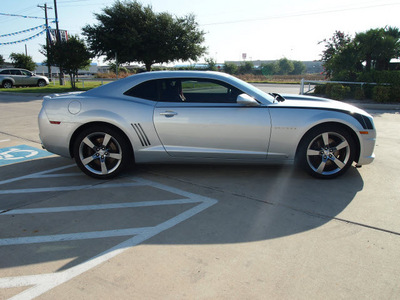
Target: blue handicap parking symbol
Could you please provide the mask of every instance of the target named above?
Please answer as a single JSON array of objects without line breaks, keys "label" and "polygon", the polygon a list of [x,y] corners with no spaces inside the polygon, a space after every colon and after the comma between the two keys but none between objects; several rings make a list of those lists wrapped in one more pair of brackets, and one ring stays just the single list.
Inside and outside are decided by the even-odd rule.
[{"label": "blue handicap parking symbol", "polygon": [[11,147],[4,148],[0,148],[0,166],[5,165],[12,164],[18,162],[25,161],[52,155],[52,154],[46,151],[35,148],[30,146],[24,145],[19,145]]}]

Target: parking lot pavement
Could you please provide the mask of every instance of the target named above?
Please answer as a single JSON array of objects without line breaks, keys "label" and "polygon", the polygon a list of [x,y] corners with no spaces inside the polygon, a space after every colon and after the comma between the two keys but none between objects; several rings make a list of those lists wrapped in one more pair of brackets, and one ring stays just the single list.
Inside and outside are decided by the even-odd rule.
[{"label": "parking lot pavement", "polygon": [[[67,171],[75,168],[74,164],[61,167],[0,181],[0,203],[9,203],[1,212],[1,224],[0,245],[3,259],[0,264],[0,289],[7,289],[29,287],[16,296],[21,299],[31,299],[99,265],[158,234],[192,217],[215,204],[216,200],[132,176],[123,180],[99,183],[80,178],[80,183],[65,185],[65,179],[72,177],[83,177],[83,175]],[[10,201],[10,197],[24,198],[24,194],[30,198],[28,202]],[[37,194],[41,194],[37,201],[33,200]],[[114,190],[118,190],[118,198],[114,194]],[[21,208],[14,207],[16,202]],[[29,187],[24,183],[29,181]]]},{"label": "parking lot pavement", "polygon": [[[375,162],[360,169],[352,168],[345,176],[332,180],[316,180],[287,166],[261,166],[155,165],[139,166],[114,180],[98,181],[82,175],[71,160],[52,155],[39,158],[30,157],[25,160],[0,166],[0,299],[77,299],[119,298],[176,299],[196,298],[201,299],[327,299],[348,298],[395,299],[400,293],[400,228],[399,167],[394,160],[400,153],[399,145],[400,115],[397,111],[369,111],[374,115],[378,133]],[[39,143],[32,138],[36,134],[14,128],[10,120],[12,134],[0,133],[0,148],[24,145],[40,149]],[[34,101],[25,103],[27,114],[41,106]],[[37,131],[33,122],[30,128]],[[21,119],[24,113],[18,110]]]}]

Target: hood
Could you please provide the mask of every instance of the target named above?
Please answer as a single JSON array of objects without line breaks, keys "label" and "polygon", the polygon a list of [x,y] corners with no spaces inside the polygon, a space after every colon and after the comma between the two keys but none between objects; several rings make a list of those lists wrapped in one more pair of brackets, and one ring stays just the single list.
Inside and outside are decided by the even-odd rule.
[{"label": "hood", "polygon": [[354,106],[346,103],[326,98],[317,97],[305,95],[282,94],[286,101],[275,103],[279,106],[286,107],[312,108],[330,109],[337,110],[342,110],[348,112],[354,113],[358,113],[369,116],[365,111]]}]

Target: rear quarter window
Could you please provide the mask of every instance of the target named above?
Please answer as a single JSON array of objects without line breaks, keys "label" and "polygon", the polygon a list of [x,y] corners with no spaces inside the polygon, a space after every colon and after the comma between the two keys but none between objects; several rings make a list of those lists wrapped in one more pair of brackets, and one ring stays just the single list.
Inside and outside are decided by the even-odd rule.
[{"label": "rear quarter window", "polygon": [[147,81],[139,84],[130,89],[124,93],[124,95],[139,98],[148,100],[157,101],[159,97],[158,96],[157,80],[152,80],[151,81]]}]

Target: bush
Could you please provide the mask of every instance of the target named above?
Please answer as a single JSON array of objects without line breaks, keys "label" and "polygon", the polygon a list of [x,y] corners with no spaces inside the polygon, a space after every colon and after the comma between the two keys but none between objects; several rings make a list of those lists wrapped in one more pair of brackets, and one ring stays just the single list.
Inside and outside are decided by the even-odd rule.
[{"label": "bush", "polygon": [[391,98],[392,100],[390,101],[399,102],[400,102],[400,85],[396,86],[393,86],[391,89]]},{"label": "bush", "polygon": [[314,94],[321,95],[325,95],[326,93],[326,85],[324,84],[322,85],[316,85],[314,90]]},{"label": "bush", "polygon": [[375,86],[373,89],[373,100],[377,102],[383,103],[387,102],[391,102],[392,97],[391,96],[391,87],[387,86]]},{"label": "bush", "polygon": [[352,94],[353,94],[355,99],[358,100],[362,100],[366,99],[364,88],[359,86],[357,86],[352,90]]},{"label": "bush", "polygon": [[326,83],[326,95],[330,98],[338,100],[342,100],[349,96],[351,91],[350,87],[346,86],[341,85],[343,84],[332,84],[328,83],[327,85]]},{"label": "bush", "polygon": [[232,74],[237,74],[238,70],[238,66],[236,64],[232,63],[227,63],[227,61],[224,65],[224,71],[229,74],[234,75]]},{"label": "bush", "polygon": [[357,76],[357,81],[364,82],[372,82],[380,84],[385,83],[391,84],[396,86],[396,85],[400,86],[400,71],[381,71],[371,70],[373,71],[360,73]]},{"label": "bush", "polygon": [[[330,98],[341,100],[347,97],[357,99],[357,100],[372,99],[378,102],[384,103],[385,102],[400,102],[400,71],[379,71],[373,70],[369,72],[358,73],[357,76],[356,81],[361,82],[365,82],[368,84],[358,85],[351,85],[351,88],[340,84],[333,83],[329,83],[324,86],[316,86],[314,94],[325,95]],[[374,85],[367,83],[378,83],[378,86]],[[344,80],[347,78],[342,78],[340,79]]]}]

